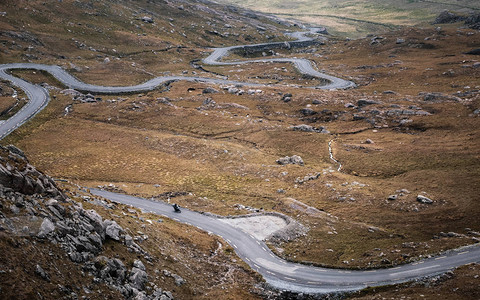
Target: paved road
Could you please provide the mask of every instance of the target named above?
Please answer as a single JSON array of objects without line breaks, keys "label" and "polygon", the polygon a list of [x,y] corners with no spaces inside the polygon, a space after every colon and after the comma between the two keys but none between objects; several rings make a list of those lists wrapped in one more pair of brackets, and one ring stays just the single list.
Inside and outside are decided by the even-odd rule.
[{"label": "paved road", "polygon": [[357,290],[370,286],[379,286],[405,282],[415,279],[442,273],[459,266],[475,262],[480,262],[480,246],[476,245],[451,251],[444,255],[393,268],[364,271],[352,271],[314,267],[287,262],[274,255],[268,248],[263,241],[258,240],[249,234],[241,230],[223,222],[216,218],[188,210],[183,208],[181,213],[175,213],[171,205],[161,202],[95,189],[90,189],[92,194],[103,197],[112,201],[129,205],[170,218],[179,222],[195,226],[203,230],[220,236],[232,246],[241,259],[262,275],[269,284],[278,289],[312,293],[326,293]]},{"label": "paved road", "polygon": [[29,99],[26,105],[12,117],[0,124],[0,140],[9,134],[23,124],[40,111],[47,105],[50,99],[48,91],[41,87],[27,82],[21,79],[8,74],[0,66],[0,78],[11,81],[10,82],[14,85],[20,88],[25,92]]},{"label": "paved road", "polygon": [[316,28],[311,28],[309,32],[296,32],[289,34],[292,37],[297,39],[296,41],[286,42],[268,43],[248,45],[235,46],[220,48],[214,48],[214,52],[206,58],[202,60],[205,64],[214,65],[233,65],[257,63],[275,62],[278,63],[292,63],[300,73],[325,80],[329,83],[313,87],[319,89],[346,89],[356,87],[354,82],[346,80],[322,73],[318,71],[312,66],[312,62],[306,59],[292,58],[280,58],[264,59],[241,61],[235,61],[225,62],[220,60],[229,54],[229,53],[238,49],[267,47],[273,45],[280,47],[287,45],[290,46],[296,43],[300,43],[313,41],[313,38],[306,35],[309,34],[314,35],[318,29]]},{"label": "paved road", "polygon": [[[29,83],[21,79],[7,73],[8,70],[21,69],[32,69],[45,71],[49,73],[66,86],[73,89],[93,93],[112,94],[136,92],[141,92],[153,90],[162,84],[175,81],[183,80],[195,82],[202,82],[218,84],[243,85],[255,87],[266,86],[262,84],[227,80],[215,78],[210,78],[191,76],[165,76],[157,77],[138,85],[132,86],[114,87],[93,85],[82,82],[58,66],[28,63],[0,64],[0,78],[9,81],[14,85],[25,91],[30,101],[25,107],[9,120],[0,125],[0,139],[2,139],[28,120],[44,108],[50,99],[47,91],[41,87]],[[301,73],[315,77],[327,80],[327,84],[311,88],[326,89],[343,89],[355,87],[353,82],[345,80],[319,72],[314,68],[309,60],[296,58],[268,59],[230,62],[219,61],[233,50],[244,47],[273,46],[281,46],[287,42],[280,43],[270,43],[227,47],[221,48],[214,48],[212,53],[202,61],[206,64],[219,65],[234,65],[251,63],[266,62],[292,63]],[[309,33],[314,33],[316,29],[312,28],[309,32],[297,32],[289,34],[298,40],[289,42],[291,44],[314,40],[306,35]]]}]

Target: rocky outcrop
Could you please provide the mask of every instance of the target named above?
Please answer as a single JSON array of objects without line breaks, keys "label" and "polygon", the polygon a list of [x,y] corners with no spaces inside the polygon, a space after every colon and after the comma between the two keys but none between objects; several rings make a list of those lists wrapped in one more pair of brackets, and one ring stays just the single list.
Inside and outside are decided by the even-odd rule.
[{"label": "rocky outcrop", "polygon": [[54,181],[50,177],[46,176],[39,172],[30,164],[23,154],[23,152],[14,146],[11,145],[7,147],[0,147],[0,152],[3,157],[0,160],[0,184],[5,187],[10,188],[14,191],[27,195],[38,194],[64,199],[65,197],[61,191],[59,191]]},{"label": "rocky outcrop", "polygon": [[465,19],[465,25],[466,25],[470,28],[478,30],[480,30],[480,13],[474,13],[476,14],[472,14]]},{"label": "rocky outcrop", "polygon": [[210,87],[206,87],[208,88],[203,89],[202,94],[215,94],[220,92],[214,88]]},{"label": "rocky outcrop", "polygon": [[480,13],[472,13],[469,15],[462,15],[446,10],[438,15],[433,23],[434,24],[443,24],[454,23],[462,21],[466,21],[463,23],[468,27],[474,29],[480,29]]},{"label": "rocky outcrop", "polygon": [[299,178],[301,177],[296,178],[295,183],[300,184],[302,184],[309,181],[315,180],[321,177],[321,173],[316,173],[313,175],[307,175],[302,178]]},{"label": "rocky outcrop", "polygon": [[314,127],[310,125],[302,124],[294,126],[293,126],[290,128],[294,131],[308,132],[325,133],[329,133],[329,132],[326,128],[322,126],[318,127]]},{"label": "rocky outcrop", "polygon": [[451,101],[458,102],[462,100],[458,97],[441,93],[436,92],[430,93],[432,92],[421,92],[420,91],[419,96],[423,97],[423,101],[438,102]]},{"label": "rocky outcrop", "polygon": [[380,102],[374,100],[366,99],[361,99],[357,101],[357,106],[360,107],[368,106],[369,105],[380,104]]},{"label": "rocky outcrop", "polygon": [[447,10],[445,10],[438,15],[433,23],[434,24],[443,24],[454,23],[462,21],[463,21],[467,18],[464,16],[462,16],[454,13]]},{"label": "rocky outcrop", "polygon": [[311,116],[317,114],[317,112],[312,109],[308,107],[306,108],[302,108],[300,111],[301,114],[305,116]]},{"label": "rocky outcrop", "polygon": [[[149,278],[146,268],[140,259],[135,260],[130,270],[119,258],[109,258],[103,255],[104,251],[104,244],[108,242],[121,244],[130,252],[136,253],[138,258],[142,257],[146,260],[151,260],[150,255],[134,242],[132,237],[125,234],[125,230],[114,220],[105,219],[93,209],[84,209],[81,204],[67,197],[55,184],[53,179],[37,170],[29,164],[27,159],[21,150],[13,146],[0,147],[0,232],[14,236],[26,236],[43,244],[48,243],[56,244],[66,252],[69,259],[75,263],[81,264],[84,271],[93,276],[95,282],[104,283],[121,292],[126,299],[172,299],[171,293],[158,288],[146,290]],[[38,263],[34,269],[36,275],[47,281],[51,278]]]},{"label": "rocky outcrop", "polygon": [[180,286],[186,283],[186,282],[182,277],[167,270],[163,270],[163,273],[165,276],[173,278],[175,280],[175,284],[178,286]]},{"label": "rocky outcrop", "polygon": [[303,160],[300,156],[296,155],[294,155],[290,157],[288,156],[284,157],[277,160],[276,159],[276,163],[281,165],[294,164],[302,166],[304,165],[304,161]]}]

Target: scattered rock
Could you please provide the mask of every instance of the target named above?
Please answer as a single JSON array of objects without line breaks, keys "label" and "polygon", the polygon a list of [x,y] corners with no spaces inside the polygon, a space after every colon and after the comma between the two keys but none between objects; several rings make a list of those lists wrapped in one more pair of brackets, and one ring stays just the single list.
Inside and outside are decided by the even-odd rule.
[{"label": "scattered rock", "polygon": [[366,141],[365,139],[365,144],[374,144],[374,143],[371,139],[367,139]]},{"label": "scattered rock", "polygon": [[329,133],[329,131],[325,129],[326,128],[322,126],[318,128],[310,126],[311,125],[302,124],[300,125],[293,126],[290,128],[294,131],[310,132],[325,133]]},{"label": "scattered rock", "polygon": [[416,199],[417,199],[418,202],[425,204],[433,204],[434,201],[427,197],[422,195],[418,195]]},{"label": "scattered rock", "polygon": [[303,178],[296,178],[295,183],[302,184],[309,181],[318,179],[321,175],[321,173],[317,173],[313,175],[308,175]]},{"label": "scattered rock", "polygon": [[282,96],[282,101],[286,102],[290,102],[292,99],[292,95],[291,93],[287,93]]},{"label": "scattered rock", "polygon": [[421,92],[420,91],[419,96],[422,96],[424,101],[440,102],[443,101],[453,101],[457,102],[462,100],[459,97],[448,95],[441,93],[435,93]]},{"label": "scattered rock", "polygon": [[217,103],[211,98],[207,98],[203,101],[202,105],[197,109],[208,109],[217,107]]},{"label": "scattered rock", "polygon": [[396,43],[397,44],[401,44],[405,43],[405,39],[401,38],[397,38]]},{"label": "scattered rock", "polygon": [[388,196],[387,200],[393,201],[398,199],[398,195],[394,194],[389,196]]},{"label": "scattered rock", "polygon": [[143,22],[148,23],[154,23],[154,21],[152,17],[147,16],[143,16],[141,19]]},{"label": "scattered rock", "polygon": [[476,48],[478,49],[474,49],[467,52],[464,54],[475,55],[480,55],[480,48]]},{"label": "scattered rock", "polygon": [[378,36],[373,36],[371,39],[371,43],[370,43],[371,45],[380,44],[380,41],[385,39],[384,37]]},{"label": "scattered rock", "polygon": [[228,93],[238,95],[242,95],[246,92],[242,89],[240,89],[236,87],[232,86],[226,88]]},{"label": "scattered rock", "polygon": [[380,104],[380,102],[372,100],[366,99],[361,99],[357,101],[357,106],[359,107],[363,107],[369,105]]},{"label": "scattered rock", "polygon": [[283,165],[292,164],[296,164],[302,166],[304,165],[304,161],[303,160],[300,156],[296,155],[294,155],[290,157],[288,156],[284,157],[277,160],[276,159],[277,164]]},{"label": "scattered rock", "polygon": [[345,108],[354,108],[355,106],[355,105],[351,103],[347,103],[343,106],[345,106]]},{"label": "scattered rock", "polygon": [[316,112],[312,109],[307,107],[308,108],[302,108],[299,112],[305,116],[309,116],[314,115],[318,112]]},{"label": "scattered rock", "polygon": [[50,278],[49,276],[40,265],[37,264],[35,268],[35,274],[39,275],[41,278],[49,282],[50,282]]},{"label": "scattered rock", "polygon": [[[153,289],[148,284],[148,276],[144,264],[139,260],[134,261],[131,272],[129,272],[122,261],[116,258],[108,258],[104,256],[98,256],[107,237],[125,244],[128,250],[150,259],[150,255],[133,242],[132,237],[120,235],[124,231],[115,221],[105,220],[94,210],[85,210],[80,203],[66,197],[56,188],[52,179],[36,170],[22,154],[21,150],[9,146],[10,150],[0,146],[0,199],[0,207],[3,211],[8,210],[11,206],[27,213],[22,220],[33,222],[41,221],[37,237],[42,240],[41,244],[52,243],[64,249],[72,262],[80,263],[85,275],[94,275],[93,282],[105,284],[121,292],[126,299],[173,299],[172,294],[157,288]],[[10,234],[14,233],[33,234],[32,226],[18,223],[20,218],[16,216],[8,218],[0,211],[0,231]],[[35,274],[49,282],[51,276],[39,265],[34,263],[31,267]],[[36,181],[43,186],[42,193],[26,194],[22,191],[32,192],[32,188]],[[186,282],[179,276],[175,281],[178,286]],[[28,177],[32,178],[29,187],[24,187]],[[67,286],[58,286],[61,292],[70,288]],[[58,254],[51,253],[52,259],[56,259]],[[89,292],[91,287],[85,287]]]},{"label": "scattered rock", "polygon": [[178,286],[180,286],[186,283],[186,281],[180,276],[176,274],[172,274],[173,279],[174,277],[175,283]]},{"label": "scattered rock", "polygon": [[206,87],[208,88],[203,89],[202,93],[205,94],[210,94],[219,93],[219,91],[211,87]]}]

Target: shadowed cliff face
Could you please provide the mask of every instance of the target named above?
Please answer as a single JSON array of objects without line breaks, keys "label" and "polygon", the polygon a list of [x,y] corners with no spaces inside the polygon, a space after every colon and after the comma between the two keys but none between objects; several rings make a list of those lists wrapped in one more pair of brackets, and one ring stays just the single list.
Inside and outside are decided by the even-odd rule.
[{"label": "shadowed cliff face", "polygon": [[36,170],[34,166],[30,165],[24,153],[19,149],[12,145],[5,147],[0,146],[0,150],[2,153],[2,158],[0,161],[0,183],[4,188],[9,188],[15,192],[21,193],[27,195],[38,194],[65,199],[64,195],[57,187],[55,183],[51,178]]}]

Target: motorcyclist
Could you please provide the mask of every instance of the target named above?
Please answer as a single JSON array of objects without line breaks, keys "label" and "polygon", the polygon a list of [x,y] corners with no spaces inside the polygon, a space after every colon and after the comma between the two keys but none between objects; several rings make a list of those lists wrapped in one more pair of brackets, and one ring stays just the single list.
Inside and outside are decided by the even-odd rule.
[{"label": "motorcyclist", "polygon": [[176,204],[173,204],[174,211],[180,213],[181,212],[180,207],[179,205],[175,203]]}]

